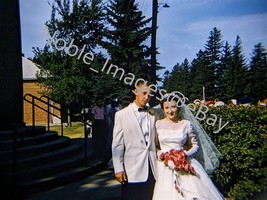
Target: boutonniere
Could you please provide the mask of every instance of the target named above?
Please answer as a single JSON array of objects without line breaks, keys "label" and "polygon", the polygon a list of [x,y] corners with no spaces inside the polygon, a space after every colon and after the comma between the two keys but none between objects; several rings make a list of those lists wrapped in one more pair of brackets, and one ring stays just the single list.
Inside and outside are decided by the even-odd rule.
[{"label": "boutonniere", "polygon": [[153,116],[154,116],[155,112],[154,108],[148,108],[148,113]]}]

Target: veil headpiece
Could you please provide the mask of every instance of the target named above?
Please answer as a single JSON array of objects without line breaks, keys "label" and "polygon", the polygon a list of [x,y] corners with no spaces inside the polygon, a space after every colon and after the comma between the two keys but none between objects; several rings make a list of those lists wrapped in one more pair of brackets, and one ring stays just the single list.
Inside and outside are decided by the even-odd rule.
[{"label": "veil headpiece", "polygon": [[[219,161],[222,156],[221,154],[213,142],[193,114],[185,103],[188,99],[183,95],[181,97],[176,94],[178,93],[172,92],[174,93],[169,93],[164,95],[164,99],[168,101],[170,101],[174,99],[174,98],[179,99],[177,103],[177,105],[180,109],[180,115],[181,119],[185,119],[191,122],[191,123],[193,127],[193,131],[195,135],[198,142],[199,149],[197,153],[194,156],[202,165],[207,173],[212,173],[219,165]],[[180,95],[183,94],[179,92]]]}]

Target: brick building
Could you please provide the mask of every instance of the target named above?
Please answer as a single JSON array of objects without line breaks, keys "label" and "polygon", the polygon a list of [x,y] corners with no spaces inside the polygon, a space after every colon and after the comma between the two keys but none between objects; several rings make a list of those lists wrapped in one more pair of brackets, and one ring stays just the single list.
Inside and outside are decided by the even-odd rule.
[{"label": "brick building", "polygon": [[[30,94],[36,96],[34,97],[40,98],[42,95],[42,87],[38,84],[36,76],[38,69],[35,63],[34,63],[30,60],[24,57],[22,57],[23,77],[23,94],[24,98],[25,98],[32,102],[32,98],[30,95],[26,95],[26,94]],[[35,107],[35,123],[36,125],[47,124],[48,120],[48,116],[47,112],[44,111],[36,106]],[[24,100],[24,121],[27,125],[31,125],[33,116],[32,113],[32,104]],[[60,121],[57,117],[50,115],[49,118],[50,123],[55,124],[61,123],[60,122]],[[35,99],[35,104],[47,110],[49,108],[46,104],[39,101]],[[59,116],[60,116],[60,112],[57,110],[50,107],[49,111]],[[50,101],[55,106],[59,107],[59,105],[54,103]],[[47,101],[47,99],[45,98],[41,98],[45,101]]]}]

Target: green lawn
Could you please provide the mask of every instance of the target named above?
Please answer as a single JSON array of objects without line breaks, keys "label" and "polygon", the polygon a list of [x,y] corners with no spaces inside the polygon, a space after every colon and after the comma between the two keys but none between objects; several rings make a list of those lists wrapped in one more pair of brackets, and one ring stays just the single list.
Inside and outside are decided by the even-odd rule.
[{"label": "green lawn", "polygon": [[[79,138],[84,137],[84,128],[83,123],[79,122],[73,122],[72,121],[71,126],[67,126],[67,128],[64,124],[63,127],[63,135],[71,138]],[[58,125],[54,126],[50,126],[50,131],[54,131],[58,132],[58,135],[61,135],[61,125]]]}]

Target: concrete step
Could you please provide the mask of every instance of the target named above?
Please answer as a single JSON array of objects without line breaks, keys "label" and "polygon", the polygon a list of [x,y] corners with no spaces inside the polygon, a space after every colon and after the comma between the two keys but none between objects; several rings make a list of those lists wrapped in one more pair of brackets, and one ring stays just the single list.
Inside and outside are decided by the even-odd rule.
[{"label": "concrete step", "polygon": [[81,166],[85,164],[85,160],[84,155],[80,154],[81,155],[75,155],[68,158],[58,160],[51,163],[43,164],[45,165],[33,166],[32,168],[28,169],[24,169],[17,171],[16,176],[16,180],[19,182],[31,181],[46,177],[55,175],[64,171],[65,171]]},{"label": "concrete step", "polygon": [[[58,138],[58,133],[54,131],[50,131],[33,137],[26,137],[22,139],[23,138],[17,138],[16,144],[17,148],[22,147],[23,147],[36,144],[40,144],[55,140]],[[14,141],[13,139],[9,139],[9,140],[0,141],[0,150],[3,151],[9,149],[13,149]]]},{"label": "concrete step", "polygon": [[[58,136],[57,139],[50,142],[46,142],[21,148],[21,154],[24,150],[25,155],[30,154],[33,155],[17,159],[15,164],[10,160],[4,162],[2,161],[0,165],[0,181],[5,195],[10,195],[16,199],[24,199],[28,195],[44,191],[70,183],[90,176],[106,168],[108,160],[101,159],[97,160],[93,159],[93,154],[91,148],[88,152],[89,154],[86,160],[84,157],[84,138],[76,139],[69,139],[69,144],[61,148],[56,148],[57,141],[65,137]],[[33,148],[43,146],[48,152],[37,150]],[[55,149],[51,150],[49,147],[48,143],[53,143]],[[92,145],[91,142],[86,145]],[[37,135],[36,137],[42,137]]]},{"label": "concrete step", "polygon": [[23,138],[32,136],[36,136],[46,132],[46,127],[44,126],[34,126],[36,127],[30,126],[22,126],[24,127],[15,128],[12,130],[10,130],[0,131],[0,142],[8,140],[13,140],[15,135],[18,138]]},{"label": "concrete step", "polygon": [[56,139],[56,140],[45,142],[47,143],[36,144],[25,146],[24,145],[16,148],[16,151],[13,151],[13,149],[10,149],[2,151],[0,154],[0,164],[2,163],[1,161],[3,161],[5,162],[13,159],[14,153],[15,152],[16,157],[17,159],[21,159],[38,155],[44,153],[57,150],[58,149],[68,146],[70,144],[70,140],[68,137],[61,136]]},{"label": "concrete step", "polygon": [[[3,192],[8,195],[14,195],[20,199],[24,199],[27,194],[31,194],[43,191],[67,184],[87,177],[100,171],[107,167],[107,163],[104,159],[100,160],[92,160],[88,163],[88,158],[93,156],[92,154],[92,150],[88,150],[89,144],[86,145],[89,154],[86,160],[84,157],[84,138],[71,139],[63,136],[58,136],[58,133],[52,131],[46,132],[44,126],[36,126],[35,129],[32,127],[23,127],[8,131],[0,131],[0,182],[3,187]],[[17,141],[14,146],[14,138]]]},{"label": "concrete step", "polygon": [[121,184],[116,181],[114,177],[114,173],[113,168],[108,168],[108,169],[84,179],[78,181],[64,186],[65,187],[60,187],[47,191],[32,195],[28,197],[27,196],[27,200],[60,200],[58,199],[71,200],[77,199],[80,200],[121,200]]},{"label": "concrete step", "polygon": [[0,131],[0,142],[3,141],[8,140],[12,140],[13,139],[13,135],[14,131],[10,130],[3,130],[5,131]]},{"label": "concrete step", "polygon": [[18,170],[21,170],[27,168],[32,168],[33,166],[44,165],[48,163],[53,163],[54,161],[61,160],[80,153],[82,149],[81,144],[71,144],[63,148],[52,151],[47,152],[34,155],[35,156],[26,157],[17,159],[15,165],[14,165],[13,160],[8,160],[4,162],[2,161],[0,164],[0,173],[7,171],[11,172],[13,167],[14,167]]},{"label": "concrete step", "polygon": [[74,168],[70,170],[64,171],[55,175],[46,177],[46,178],[39,179],[32,181],[26,181],[18,183],[19,190],[23,191],[22,195],[26,196],[41,192],[46,191],[53,188],[61,186],[86,178],[103,170],[107,168],[107,161],[105,160],[95,160],[90,163],[89,164]]}]

